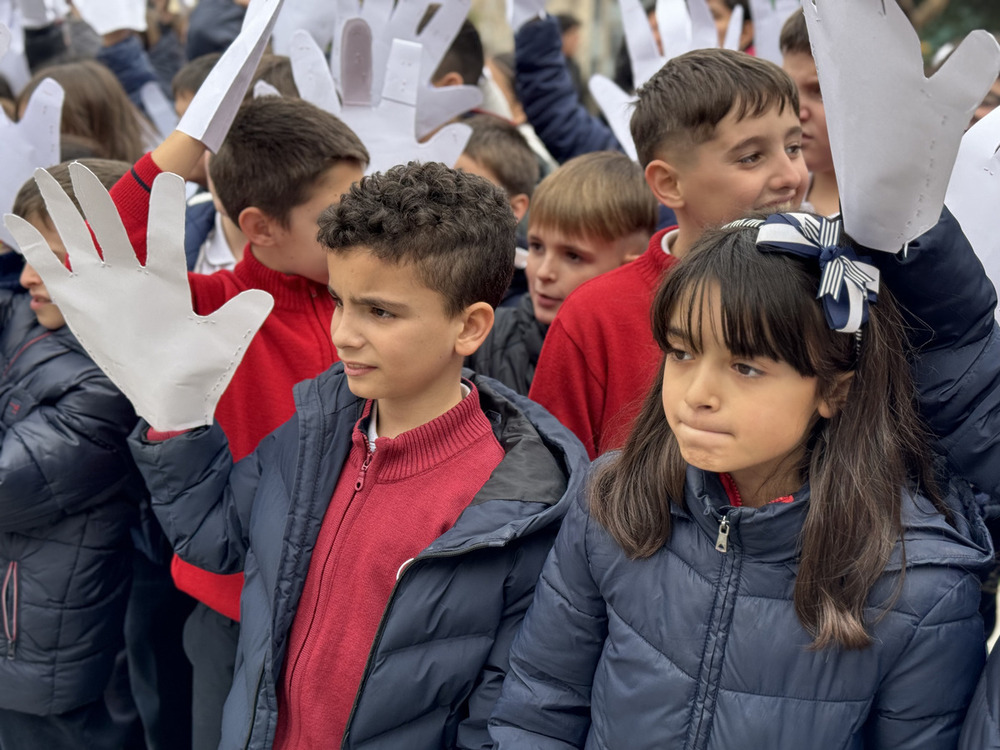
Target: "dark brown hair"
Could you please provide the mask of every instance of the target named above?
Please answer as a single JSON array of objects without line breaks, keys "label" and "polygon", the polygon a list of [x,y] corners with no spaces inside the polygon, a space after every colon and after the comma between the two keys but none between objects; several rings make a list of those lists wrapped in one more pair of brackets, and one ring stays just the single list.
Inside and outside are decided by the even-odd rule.
[{"label": "dark brown hair", "polygon": [[714,136],[716,127],[731,111],[738,120],[760,116],[775,108],[782,113],[787,106],[797,114],[799,110],[798,92],[790,77],[775,64],[737,51],[722,49],[699,49],[671,59],[637,91],[638,99],[629,125],[642,167],[670,150],[677,152],[708,141]]},{"label": "dark brown hair", "polygon": [[[82,209],[75,195],[68,166],[75,161],[87,167],[99,180],[106,189],[110,189],[131,168],[131,164],[127,162],[95,158],[87,158],[78,160],[66,161],[45,169],[57,182],[74,204],[78,211]],[[22,185],[15,198],[11,212],[24,219],[36,216],[46,223],[50,222],[49,214],[44,200],[34,178],[30,178]]]},{"label": "dark brown hair", "polygon": [[586,154],[567,161],[541,182],[536,190],[530,208],[529,227],[552,227],[571,237],[593,237],[610,243],[641,231],[651,236],[655,231],[658,219],[658,203],[645,181],[642,168],[621,152],[601,151]]},{"label": "dark brown hair", "polygon": [[174,76],[171,82],[172,93],[175,99],[179,94],[186,93],[193,95],[202,85],[221,56],[222,52],[213,52],[198,57],[188,62],[181,67]]},{"label": "dark brown hair", "polygon": [[780,32],[779,43],[780,50],[783,55],[791,53],[803,53],[812,56],[807,23],[803,12],[800,8],[792,14],[784,23]]},{"label": "dark brown hair", "polygon": [[[901,509],[903,488],[919,489],[942,509],[931,475],[925,436],[914,405],[915,393],[907,363],[901,319],[888,291],[882,288],[863,329],[859,351],[855,351],[855,337],[829,329],[816,295],[819,281],[818,263],[779,253],[758,251],[755,228],[711,230],[669,273],[652,306],[653,335],[662,351],[668,351],[667,332],[672,320],[686,321],[692,348],[700,347],[701,305],[718,288],[722,335],[730,351],[737,357],[763,356],[785,362],[802,375],[817,378],[820,397],[834,399],[841,407],[831,419],[820,418],[804,440],[806,451],[798,473],[810,486],[809,506],[800,539],[800,558],[794,593],[795,612],[817,649],[835,645],[860,649],[870,644],[864,614],[867,598],[901,536]],[[661,393],[664,375],[662,367],[622,451],[597,471],[588,490],[592,512],[633,559],[650,556],[668,541],[671,529],[670,503],[683,504],[686,465],[664,415]],[[854,372],[846,394],[838,392],[839,375]]]},{"label": "dark brown hair", "polygon": [[290,211],[310,199],[315,185],[331,167],[341,162],[353,162],[364,168],[370,156],[359,138],[338,118],[303,100],[271,96],[251,100],[241,106],[219,151],[209,161],[209,171],[219,199],[228,216],[237,221],[241,212],[248,207],[255,207],[287,226]]},{"label": "dark brown hair", "polygon": [[62,111],[61,132],[90,139],[101,147],[99,156],[133,163],[141,157],[145,150],[142,138],[142,116],[130,100],[119,82],[106,66],[94,61],[82,61],[46,67],[32,77],[18,98],[18,110],[22,111],[39,83],[46,78],[52,78],[61,85],[65,93]]},{"label": "dark brown hair", "polygon": [[246,100],[254,97],[253,87],[257,82],[262,80],[274,87],[283,97],[299,97],[299,92],[294,80],[290,58],[286,56],[270,54],[264,54],[259,63],[251,84],[247,91]]},{"label": "dark brown hair", "polygon": [[346,193],[339,204],[330,207],[319,216],[319,241],[333,253],[344,253],[362,248],[381,260],[396,264],[413,263],[425,286],[443,295],[449,315],[456,315],[473,303],[484,301],[496,308],[513,277],[516,220],[503,191],[484,178],[449,168],[438,162],[425,163],[411,162],[364,178]]},{"label": "dark brown hair", "polygon": [[498,178],[500,184],[511,198],[519,194],[531,196],[539,179],[539,166],[537,158],[525,139],[513,124],[506,120],[491,114],[478,114],[463,121],[473,129],[463,153],[485,167]]}]

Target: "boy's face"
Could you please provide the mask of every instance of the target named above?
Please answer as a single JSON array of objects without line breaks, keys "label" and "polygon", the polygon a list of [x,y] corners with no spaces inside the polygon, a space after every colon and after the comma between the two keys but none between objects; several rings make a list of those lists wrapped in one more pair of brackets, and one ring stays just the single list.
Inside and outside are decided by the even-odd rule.
[{"label": "boy's face", "polygon": [[308,200],[291,210],[287,227],[277,227],[274,232],[275,249],[281,257],[276,261],[284,273],[299,275],[325,285],[328,279],[327,262],[327,251],[317,239],[319,215],[328,207],[339,202],[343,194],[347,192],[352,184],[362,179],[363,171],[356,163],[344,161],[333,165],[315,184]]},{"label": "boy's face", "polygon": [[[26,263],[23,268],[20,278],[20,285],[28,290],[31,299],[30,306],[42,326],[50,330],[56,330],[65,326],[65,320],[60,310],[52,301],[48,294],[45,286],[37,272],[31,266]],[[51,224],[37,214],[32,214],[25,218],[43,237],[60,261],[65,263],[67,252],[59,235]]]},{"label": "boy's face", "polygon": [[530,225],[528,235],[528,252],[526,275],[535,318],[543,324],[551,324],[566,297],[582,283],[635,258],[644,251],[650,237],[641,231],[609,243],[597,238],[572,237],[555,227]]},{"label": "boy's face", "polygon": [[782,67],[797,86],[800,102],[800,119],[802,127],[802,153],[808,169],[815,173],[830,172],[834,168],[825,119],[825,110],[814,60],[810,54],[799,52],[790,52],[784,55]]},{"label": "boy's face", "polygon": [[462,317],[448,314],[443,295],[425,285],[412,263],[397,265],[379,259],[364,247],[328,254],[329,288],[336,305],[331,325],[332,341],[344,366],[350,390],[359,397],[379,400],[380,415],[385,409],[397,414],[417,415],[415,424],[423,424],[453,406],[439,407],[453,397],[458,387],[462,356],[456,352],[456,344],[463,327]]},{"label": "boy's face", "polygon": [[[714,137],[677,158],[673,166],[675,183],[672,201],[682,227],[700,233],[706,229],[722,225],[752,212],[773,212],[798,209],[808,186],[808,173],[801,151],[801,128],[797,114],[786,106],[782,111],[775,107],[758,117],[748,117],[738,120],[732,110],[718,123]],[[656,160],[647,167],[647,176],[658,195],[651,172]]]}]

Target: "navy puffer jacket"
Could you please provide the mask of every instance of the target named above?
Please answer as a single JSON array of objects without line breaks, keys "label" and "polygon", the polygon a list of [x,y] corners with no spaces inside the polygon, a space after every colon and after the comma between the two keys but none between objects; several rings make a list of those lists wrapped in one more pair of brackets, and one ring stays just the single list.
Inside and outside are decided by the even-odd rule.
[{"label": "navy puffer jacket", "polygon": [[[959,729],[985,656],[977,574],[991,561],[992,548],[981,520],[973,512],[971,525],[959,514],[955,530],[922,498],[907,497],[904,509],[906,573],[895,601],[901,560],[898,548],[870,596],[868,614],[874,644],[862,651],[810,650],[811,639],[797,619],[792,601],[800,533],[809,502],[807,487],[791,503],[731,509],[717,475],[688,468],[685,509],[672,505],[673,529],[670,541],[649,559],[629,560],[604,529],[589,517],[582,496],[567,515],[511,654],[511,669],[489,726],[498,748],[669,748],[680,750],[884,748],[930,750],[956,747]],[[722,517],[731,523],[726,553],[716,549]]]},{"label": "navy puffer jacket", "polygon": [[41,715],[65,712],[101,697],[120,646],[131,571],[130,524],[135,516],[138,476],[125,442],[136,420],[130,404],[86,355],[67,327],[51,332],[38,324],[25,295],[0,294],[0,554],[0,602],[3,612],[0,640],[0,708]]},{"label": "navy puffer jacket", "polygon": [[[486,724],[506,672],[510,644],[530,602],[539,573],[561,519],[582,482],[588,460],[581,444],[546,411],[488,378],[473,376],[483,408],[506,455],[455,525],[401,569],[374,642],[341,747],[414,750],[449,747],[490,747]],[[133,451],[152,493],[154,508],[178,555],[199,567],[218,573],[246,572],[241,604],[241,628],[234,682],[224,710],[221,750],[241,748],[271,750],[277,722],[277,692],[288,637],[323,518],[351,444],[351,434],[366,402],[351,394],[339,362],[323,374],[295,386],[296,415],[262,441],[254,453],[233,466],[225,438],[217,425],[152,444],[133,438]]]},{"label": "navy puffer jacket", "polygon": [[497,308],[494,326],[481,347],[473,354],[466,358],[466,366],[481,374],[494,378],[521,395],[528,394],[548,326],[541,323],[535,318],[530,294],[524,294],[515,307]]}]

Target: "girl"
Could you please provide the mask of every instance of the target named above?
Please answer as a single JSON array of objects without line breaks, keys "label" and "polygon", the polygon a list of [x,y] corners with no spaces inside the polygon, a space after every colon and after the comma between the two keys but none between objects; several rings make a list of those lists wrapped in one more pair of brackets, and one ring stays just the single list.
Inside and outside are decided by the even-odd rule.
[{"label": "girl", "polygon": [[[878,273],[838,243],[838,225],[800,213],[728,226],[703,238],[696,250],[674,267],[653,304],[653,329],[665,362],[623,450],[596,465],[586,496],[569,511],[511,655],[511,667],[490,726],[498,748],[952,748],[984,657],[977,574],[991,559],[984,527],[952,513],[935,487],[914,406],[899,316],[885,291],[875,301]],[[959,499],[957,487],[946,496],[950,505]]]}]

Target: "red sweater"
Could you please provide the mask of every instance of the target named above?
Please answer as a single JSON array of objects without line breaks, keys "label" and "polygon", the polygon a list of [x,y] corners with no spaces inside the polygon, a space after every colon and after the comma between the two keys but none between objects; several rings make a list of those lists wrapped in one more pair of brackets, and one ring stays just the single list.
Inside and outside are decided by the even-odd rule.
[{"label": "red sweater", "polygon": [[647,251],[636,260],[584,283],[566,299],[547,333],[529,394],[530,398],[545,407],[582,441],[592,459],[605,452],[621,446],[647,392],[655,377],[662,356],[652,336],[650,312],[653,297],[665,272],[677,260],[662,250],[661,240],[672,228],[657,232],[651,239]]},{"label": "red sweater", "polygon": [[[212,275],[189,274],[194,311],[202,315],[209,314],[246,289],[264,289],[275,298],[274,308],[250,346],[216,409],[215,418],[226,433],[234,459],[238,460],[255,450],[260,440],[290,418],[295,410],[292,388],[297,382],[316,376],[338,359],[329,334],[334,305],[324,286],[302,277],[283,274],[267,268],[258,261],[248,247],[241,262],[231,271],[221,271]],[[113,188],[111,193],[140,262],[145,262],[149,188],[160,171],[148,153]],[[177,587],[230,619],[239,619],[239,603],[243,574],[224,576],[206,572],[174,557],[172,571]]]},{"label": "red sweater", "polygon": [[[353,433],[353,445],[323,519],[291,630],[278,693],[279,716],[274,749],[339,747],[380,621],[402,566],[450,528],[505,455],[479,405],[476,389],[444,415],[393,439],[377,438],[375,453],[369,457],[366,434],[361,431],[362,417]],[[369,416],[370,401],[363,415]]]}]

